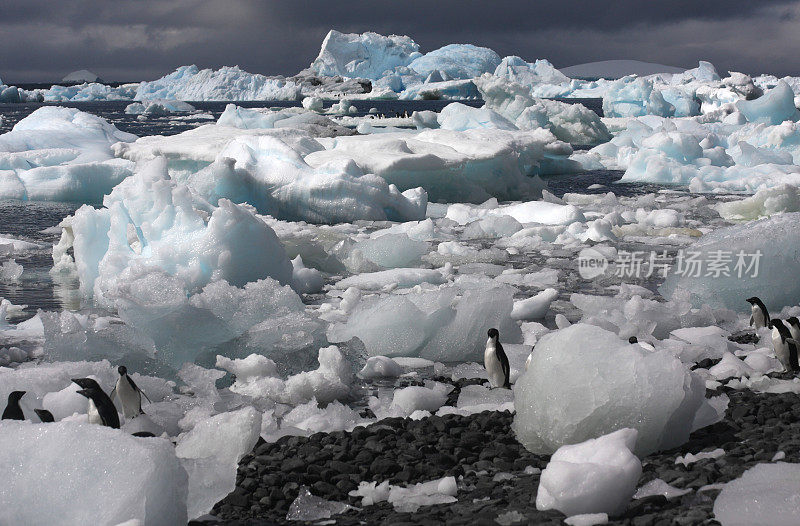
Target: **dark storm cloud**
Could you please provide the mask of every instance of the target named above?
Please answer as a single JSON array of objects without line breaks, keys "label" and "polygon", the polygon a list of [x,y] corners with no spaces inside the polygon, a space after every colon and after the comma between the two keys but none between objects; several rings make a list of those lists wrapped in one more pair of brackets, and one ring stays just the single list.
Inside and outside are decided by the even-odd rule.
[{"label": "dark storm cloud", "polygon": [[722,0],[649,2],[626,0],[607,2],[592,0],[477,2],[461,0],[360,2],[327,0],[253,2],[240,0],[213,1],[185,0],[93,2],[82,0],[55,3],[43,0],[3,0],[0,10],[0,78],[7,82],[56,80],[71,70],[89,68],[108,80],[138,80],[158,77],[183,64],[195,63],[202,67],[238,64],[246,70],[268,74],[291,74],[307,66],[317,54],[321,40],[331,27],[346,32],[371,31],[410,35],[425,52],[451,42],[473,43],[494,48],[501,56],[516,54],[528,59],[546,58],[558,66],[605,59],[628,58],[691,67],[700,59],[710,59],[721,70],[734,69],[754,73],[790,74],[800,71],[800,58],[795,58],[798,2],[776,0],[759,2]]}]

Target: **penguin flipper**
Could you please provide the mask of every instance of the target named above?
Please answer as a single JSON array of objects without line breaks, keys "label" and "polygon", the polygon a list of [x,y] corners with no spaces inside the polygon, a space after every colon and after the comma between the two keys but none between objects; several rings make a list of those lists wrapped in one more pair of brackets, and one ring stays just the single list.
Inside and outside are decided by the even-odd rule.
[{"label": "penguin flipper", "polygon": [[149,398],[144,391],[140,390],[139,391],[147,400],[151,405],[153,403]]},{"label": "penguin flipper", "polygon": [[753,326],[754,322],[754,319],[752,315],[751,316],[749,322],[749,326]]},{"label": "penguin flipper", "polygon": [[113,399],[114,396],[116,391],[116,383],[109,394],[109,398]]}]

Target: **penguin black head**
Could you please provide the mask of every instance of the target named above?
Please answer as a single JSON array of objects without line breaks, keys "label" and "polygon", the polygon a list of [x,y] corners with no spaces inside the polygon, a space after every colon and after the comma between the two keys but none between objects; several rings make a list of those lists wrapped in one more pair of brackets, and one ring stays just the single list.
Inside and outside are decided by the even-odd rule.
[{"label": "penguin black head", "polygon": [[799,321],[797,317],[791,317],[787,319],[787,322],[792,326],[800,328],[800,319]]},{"label": "penguin black head", "polygon": [[126,367],[121,365],[121,366],[118,367],[118,372],[120,376],[123,376],[127,374],[127,369]]},{"label": "penguin black head", "polygon": [[760,300],[759,298],[754,296],[754,297],[747,298],[746,301],[747,302],[751,304],[756,304],[760,302]]},{"label": "penguin black head", "polygon": [[88,378],[80,378],[76,379],[72,379],[72,382],[84,389],[101,389],[99,385],[95,380]]},{"label": "penguin black head", "polygon": [[488,337],[491,338],[499,339],[499,331],[495,328],[490,328],[487,333]]},{"label": "penguin black head", "polygon": [[50,411],[43,409],[33,409],[39,418],[41,422],[46,423],[51,422],[55,422],[54,417]]},{"label": "penguin black head", "polygon": [[789,329],[784,324],[782,320],[778,319],[772,319],[772,326],[777,329],[780,335],[782,340],[784,341],[788,338],[792,338]]},{"label": "penguin black head", "polygon": [[9,394],[8,398],[8,402],[18,402],[26,393],[26,391],[13,391]]},{"label": "penguin black head", "polygon": [[638,343],[638,338],[635,336],[631,336],[628,340],[630,344],[634,344]]}]

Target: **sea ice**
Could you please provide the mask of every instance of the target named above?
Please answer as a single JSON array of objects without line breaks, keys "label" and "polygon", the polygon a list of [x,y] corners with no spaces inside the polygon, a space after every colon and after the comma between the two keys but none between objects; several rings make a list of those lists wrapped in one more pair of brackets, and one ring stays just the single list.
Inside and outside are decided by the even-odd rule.
[{"label": "sea ice", "polygon": [[308,521],[318,521],[322,519],[327,519],[355,508],[345,503],[329,501],[316,496],[312,495],[306,486],[302,486],[297,497],[291,504],[286,518],[289,520]]},{"label": "sea ice", "polygon": [[634,493],[642,468],[641,461],[633,454],[638,432],[634,429],[624,428],[609,434],[577,444],[561,446],[553,455],[542,473],[536,499],[537,510],[557,509],[569,516],[580,514],[596,513],[619,514],[624,510]]},{"label": "sea ice", "polygon": [[692,373],[669,351],[648,351],[636,346],[601,328],[579,323],[543,336],[536,344],[529,367],[517,381],[514,389],[516,414],[513,427],[517,437],[530,451],[540,454],[550,453],[563,445],[582,441],[625,427],[637,428],[636,452],[642,455],[680,445],[688,439],[695,415],[704,400],[705,387],[700,377]]},{"label": "sea ice", "polygon": [[726,484],[714,502],[714,517],[724,526],[748,526],[754,524],[769,524],[773,526],[790,526],[797,523],[798,503],[800,499],[800,464],[795,464],[778,462],[774,464],[759,464],[749,469],[739,478]]}]

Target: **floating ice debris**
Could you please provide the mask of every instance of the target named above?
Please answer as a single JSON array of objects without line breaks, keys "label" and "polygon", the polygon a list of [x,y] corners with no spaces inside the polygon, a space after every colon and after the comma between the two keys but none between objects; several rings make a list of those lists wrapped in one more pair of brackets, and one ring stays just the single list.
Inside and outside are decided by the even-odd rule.
[{"label": "floating ice debris", "polygon": [[661,479],[656,478],[637,489],[636,493],[633,496],[634,499],[640,499],[655,495],[661,495],[668,499],[679,497],[686,494],[691,493],[690,489],[683,490],[670,485]]},{"label": "floating ice debris", "polygon": [[455,477],[450,476],[442,478],[405,487],[390,485],[388,481],[380,483],[362,481],[357,489],[350,492],[349,496],[362,498],[362,506],[367,506],[375,503],[387,501],[393,505],[394,509],[401,512],[410,513],[416,512],[420,507],[437,504],[443,504],[456,502],[457,488]]},{"label": "floating ice debris", "polygon": [[13,258],[0,264],[0,282],[13,282],[19,280],[23,273],[23,266],[17,263]]}]

